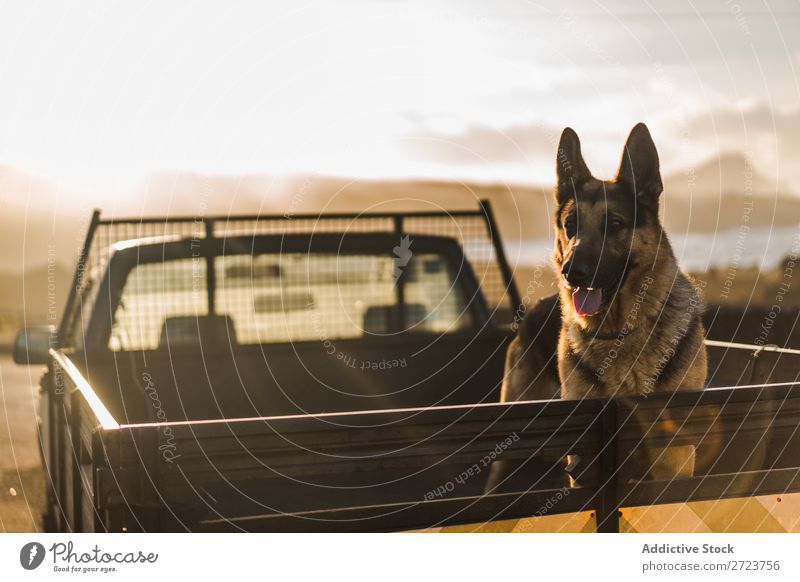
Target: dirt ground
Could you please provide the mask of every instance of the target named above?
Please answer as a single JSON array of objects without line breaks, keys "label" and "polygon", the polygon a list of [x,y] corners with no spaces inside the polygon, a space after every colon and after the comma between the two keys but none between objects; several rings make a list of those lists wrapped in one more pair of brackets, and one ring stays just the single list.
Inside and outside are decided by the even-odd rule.
[{"label": "dirt ground", "polygon": [[45,502],[45,485],[38,447],[35,404],[41,367],[17,367],[8,354],[0,354],[0,532],[33,532],[42,530],[41,517]]}]

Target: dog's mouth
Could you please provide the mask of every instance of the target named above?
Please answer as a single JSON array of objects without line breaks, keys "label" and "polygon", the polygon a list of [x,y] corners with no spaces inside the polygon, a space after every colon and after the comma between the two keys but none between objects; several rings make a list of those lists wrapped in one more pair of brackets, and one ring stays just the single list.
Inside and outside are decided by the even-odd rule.
[{"label": "dog's mouth", "polygon": [[599,312],[603,304],[604,295],[602,288],[576,287],[572,289],[572,300],[575,311],[582,317],[594,316]]},{"label": "dog's mouth", "polygon": [[565,276],[562,280],[562,283],[571,294],[573,306],[576,313],[582,317],[590,317],[599,313],[604,307],[608,307],[616,296],[618,291],[625,282],[630,271],[635,265],[632,261],[621,273],[607,285],[592,287],[571,286]]}]

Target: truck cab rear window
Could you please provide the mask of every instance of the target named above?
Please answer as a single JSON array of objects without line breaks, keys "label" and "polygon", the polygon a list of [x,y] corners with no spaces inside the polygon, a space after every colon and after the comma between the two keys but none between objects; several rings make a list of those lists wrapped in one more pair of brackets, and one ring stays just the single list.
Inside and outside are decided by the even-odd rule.
[{"label": "truck cab rear window", "polygon": [[250,255],[234,254],[214,257],[214,313],[209,313],[207,260],[201,257],[140,264],[131,269],[123,287],[121,298],[114,314],[109,349],[116,351],[150,350],[200,342],[205,346],[313,341],[391,336],[401,332],[416,333],[451,333],[474,327],[474,320],[456,270],[444,255],[427,252],[413,255],[404,266],[395,256],[374,254],[291,253]]}]

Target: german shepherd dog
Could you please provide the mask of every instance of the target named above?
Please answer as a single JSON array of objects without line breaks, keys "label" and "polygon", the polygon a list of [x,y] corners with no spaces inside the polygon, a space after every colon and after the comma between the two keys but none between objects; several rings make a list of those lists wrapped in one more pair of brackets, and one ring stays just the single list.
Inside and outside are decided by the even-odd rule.
[{"label": "german shepherd dog", "polygon": [[[662,189],[658,155],[647,126],[640,123],[633,128],[625,144],[618,174],[611,182],[593,178],[583,159],[578,135],[569,127],[561,135],[557,158],[557,171],[554,262],[559,276],[559,294],[542,300],[528,312],[508,350],[502,394],[502,401],[632,396],[656,392],[703,389],[707,371],[701,295],[694,283],[681,271],[659,219],[659,199]],[[637,461],[641,470],[636,478],[665,479],[694,473],[695,449],[690,445],[646,450]]]}]

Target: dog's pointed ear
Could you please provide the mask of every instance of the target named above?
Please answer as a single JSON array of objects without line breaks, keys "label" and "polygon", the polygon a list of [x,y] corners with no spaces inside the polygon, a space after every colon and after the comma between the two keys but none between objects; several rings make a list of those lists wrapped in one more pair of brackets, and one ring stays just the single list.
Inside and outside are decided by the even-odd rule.
[{"label": "dog's pointed ear", "polygon": [[657,203],[663,188],[660,172],[658,154],[650,133],[645,124],[639,122],[631,131],[624,148],[620,167],[618,172],[617,181],[627,182],[635,192],[637,197],[644,202],[653,202]]},{"label": "dog's pointed ear", "polygon": [[[580,141],[575,131],[572,128],[568,127],[563,130],[561,135],[557,153],[557,176],[558,186],[569,188],[571,193],[573,188],[579,183],[591,177],[591,174],[582,157]],[[556,189],[556,196],[558,197],[559,188]]]}]

